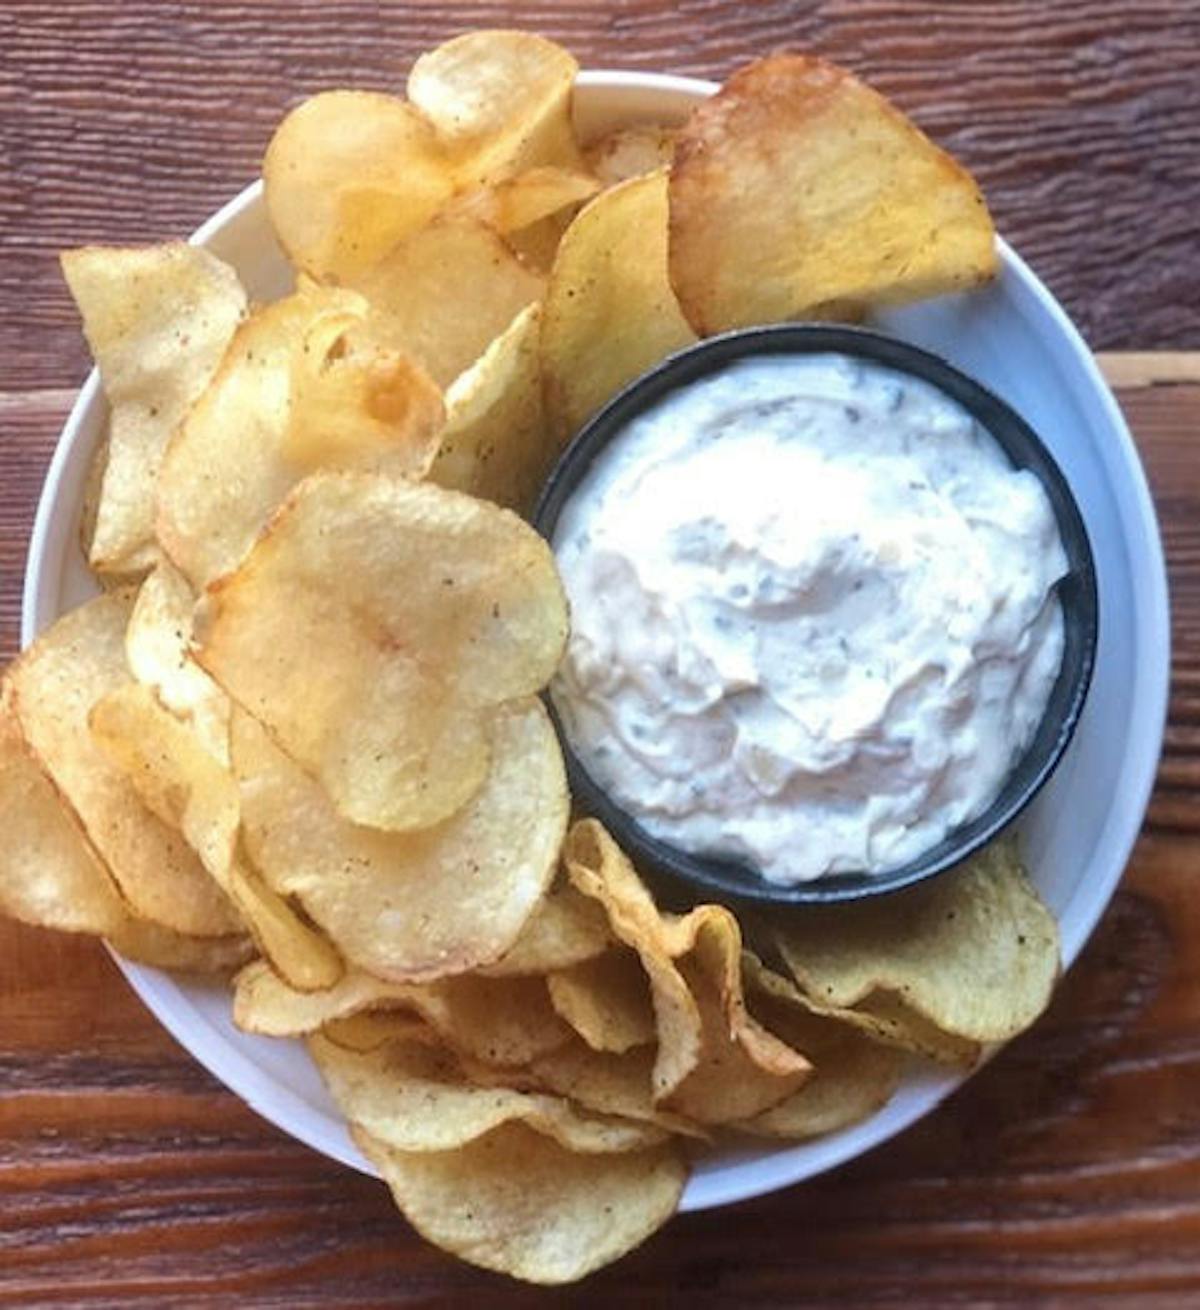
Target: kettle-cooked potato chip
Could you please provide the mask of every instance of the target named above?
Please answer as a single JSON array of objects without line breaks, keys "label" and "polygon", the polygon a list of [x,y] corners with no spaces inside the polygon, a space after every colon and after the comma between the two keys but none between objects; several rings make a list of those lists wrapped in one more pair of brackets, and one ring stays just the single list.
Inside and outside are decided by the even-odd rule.
[{"label": "kettle-cooked potato chip", "polygon": [[534,167],[546,165],[578,170],[582,164],[571,121],[571,96],[578,64],[565,49],[533,33],[507,30],[483,30],[464,33],[421,55],[414,63],[407,82],[408,97],[456,157],[460,182],[492,183]]},{"label": "kettle-cooked potato chip", "polygon": [[995,276],[994,229],[983,196],[966,170],[931,142],[900,111],[845,70],[814,56],[781,54],[761,59],[736,72],[715,96],[700,103],[678,133],[670,173],[670,279],[689,322],[701,336],[750,325],[823,315],[832,306],[893,304],[968,288]]},{"label": "kettle-cooked potato chip", "polygon": [[593,1050],[619,1053],[655,1041],[656,1031],[651,995],[646,975],[635,952],[626,948],[616,948],[597,957],[548,975],[546,982],[554,1008]]},{"label": "kettle-cooked potato chip", "polygon": [[520,231],[571,208],[592,197],[600,188],[600,183],[591,174],[552,166],[539,166],[489,186],[480,187],[466,193],[455,201],[455,211],[473,216],[504,236]]},{"label": "kettle-cooked potato chip", "polygon": [[236,711],[233,723],[233,760],[240,783],[245,843],[252,859],[276,892],[296,898],[347,959],[383,978],[404,982],[443,976],[495,961],[514,947],[552,878],[567,818],[566,784],[560,750],[548,717],[538,701],[513,702],[496,713],[492,728],[492,766],[480,790],[463,808],[437,826],[407,833],[390,833],[360,826],[338,816],[319,786],[292,763],[253,719]]},{"label": "kettle-cooked potato chip", "polygon": [[802,993],[820,1009],[869,1009],[874,1003],[891,1002],[890,1019],[899,1023],[907,1009],[949,1035],[972,1042],[1003,1041],[1028,1027],[1046,1007],[1060,968],[1057,926],[1026,874],[1012,839],[1000,839],[951,872],[883,899],[830,907],[808,907],[776,932],[776,943]]},{"label": "kettle-cooked potato chip", "polygon": [[357,469],[405,477],[422,475],[435,451],[443,411],[434,386],[420,369],[374,339],[358,340],[355,335],[368,329],[368,305],[354,292],[303,282],[296,294],[257,311],[239,329],[215,378],[177,431],[165,455],[159,481],[157,531],[164,550],[197,589],[236,566],[291,488],[314,469]]},{"label": "kettle-cooked potato chip", "polygon": [[286,752],[318,777],[340,813],[354,822],[397,831],[428,827],[452,815],[480,788],[489,768],[488,719],[493,705],[538,691],[554,673],[566,638],[567,617],[564,593],[547,543],[517,517],[492,505],[430,485],[366,475],[319,474],[297,486],[240,568],[208,589],[208,614],[196,657],[228,692],[267,727]]},{"label": "kettle-cooked potato chip", "polygon": [[132,606],[132,592],[124,590],[107,593],[64,616],[23,654],[11,671],[14,707],[24,737],[41,765],[78,817],[89,839],[109,869],[132,912],[177,932],[197,936],[222,936],[238,932],[241,926],[233,909],[180,834],[161,821],[145,805],[123,770],[109,760],[90,732],[87,718],[97,700],[131,682],[124,656],[124,633]]},{"label": "kettle-cooked potato chip", "polygon": [[673,161],[675,131],[660,124],[637,124],[614,129],[586,146],[584,152],[587,165],[602,187],[610,187],[634,177],[655,172]]},{"label": "kettle-cooked potato chip", "polygon": [[61,268],[80,312],[111,408],[110,436],[88,556],[93,569],[106,574],[133,574],[150,568],[157,557],[153,531],[156,477],[171,433],[213,376],[245,308],[245,294],[233,270],[207,251],[178,241],[159,246],[140,248],[87,247],[63,253]]},{"label": "kettle-cooked potato chip", "polygon": [[604,911],[595,901],[582,895],[565,879],[560,878],[538,904],[512,947],[496,962],[478,970],[485,976],[498,977],[548,974],[593,959],[614,943]]},{"label": "kettle-cooked potato chip", "polygon": [[519,1123],[507,1123],[461,1147],[448,1151],[400,1152],[384,1146],[359,1129],[353,1132],[360,1149],[379,1168],[405,1218],[428,1240],[474,1264],[537,1283],[556,1284],[574,1280],[626,1253],[668,1220],[677,1206],[688,1171],[675,1146],[669,1143],[643,1150],[589,1155],[575,1152]]},{"label": "kettle-cooked potato chip", "polygon": [[554,261],[544,304],[541,349],[548,410],[557,433],[568,437],[621,388],[663,358],[697,340],[676,302],[667,274],[667,177],[663,170],[629,180],[598,195],[577,215],[563,238]]}]

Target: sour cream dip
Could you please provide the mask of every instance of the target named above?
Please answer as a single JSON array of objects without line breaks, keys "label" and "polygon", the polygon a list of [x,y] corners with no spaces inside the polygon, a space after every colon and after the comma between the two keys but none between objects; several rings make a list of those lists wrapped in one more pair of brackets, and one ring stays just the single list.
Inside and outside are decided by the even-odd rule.
[{"label": "sour cream dip", "polygon": [[649,834],[689,853],[739,860],[773,883],[793,884],[843,872],[883,873],[905,864],[987,809],[1037,731],[1062,661],[1065,623],[1054,588],[1068,567],[1051,504],[1035,474],[1013,468],[999,444],[951,397],[913,376],[847,355],[796,353],[747,357],[670,393],[628,423],[601,451],[561,511],[552,542],[571,607],[571,635],[551,695],[572,749],[597,784]]}]

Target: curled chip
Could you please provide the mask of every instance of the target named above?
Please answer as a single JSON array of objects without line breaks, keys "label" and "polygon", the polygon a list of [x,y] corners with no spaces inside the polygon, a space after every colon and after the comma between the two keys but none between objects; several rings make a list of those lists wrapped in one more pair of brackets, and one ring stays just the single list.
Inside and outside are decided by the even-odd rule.
[{"label": "curled chip", "polygon": [[670,174],[670,279],[688,320],[701,336],[750,325],[819,315],[851,306],[894,304],[975,286],[995,274],[994,230],[983,197],[971,176],[886,100],[844,70],[815,57],[781,54],[758,60],[733,75],[718,94],[698,105],[678,134]]},{"label": "curled chip", "polygon": [[147,808],[124,770],[112,762],[91,735],[87,718],[98,700],[130,682],[124,654],[124,633],[132,605],[132,593],[123,589],[106,594],[64,616],[23,654],[11,672],[13,706],[24,737],[43,769],[78,817],[88,838],[112,874],[131,912],[176,932],[201,937],[230,935],[241,930],[234,910],[182,837]]},{"label": "curled chip", "polygon": [[860,1011],[879,1028],[906,1029],[906,1015],[967,1043],[1005,1040],[1029,1026],[1046,1007],[1060,967],[1057,926],[1026,875],[1012,839],[1000,839],[951,872],[887,898],[827,909],[813,907],[776,934],[777,945],[803,995],[821,1012]]},{"label": "curled chip", "polygon": [[125,656],[136,681],[151,688],[164,706],[190,726],[205,749],[218,760],[227,763],[230,707],[228,697],[196,663],[189,653],[195,597],[186,579],[165,560],[161,560],[140,586],[125,634]]},{"label": "curled chip", "polygon": [[245,295],[234,271],[209,252],[179,241],[160,246],[128,249],[91,247],[65,252],[61,258],[64,276],[83,318],[85,331],[111,407],[110,432],[89,547],[89,563],[102,574],[134,574],[152,566],[157,556],[153,530],[156,479],[169,436],[212,377],[245,308]]},{"label": "curled chip", "polygon": [[515,945],[551,880],[567,819],[567,794],[561,754],[548,717],[537,700],[514,702],[495,712],[491,727],[492,763],[481,789],[462,809],[437,826],[408,833],[390,833],[359,826],[338,816],[318,785],[294,765],[247,714],[234,714],[233,758],[241,789],[244,836],[251,858],[277,893],[295,897],[349,961],[392,981],[417,981],[459,972],[497,960]]},{"label": "curled chip", "polygon": [[547,403],[557,433],[569,436],[624,385],[669,354],[696,341],[679,308],[667,274],[667,180],[664,170],[627,181],[600,194],[578,214],[562,239],[552,268],[544,306],[541,347]]},{"label": "curled chip", "polygon": [[315,277],[349,277],[378,260],[402,238],[427,223],[451,198],[457,185],[453,161],[430,123],[410,105],[397,97],[361,91],[329,91],[305,100],[282,121],[269,144],[263,163],[264,195],[270,219],[281,245],[297,267]]},{"label": "curled chip", "polygon": [[634,177],[658,171],[672,162],[675,134],[673,130],[658,124],[639,124],[612,130],[587,146],[584,152],[587,165],[602,187],[610,187]]},{"label": "curled chip", "polygon": [[494,977],[544,975],[593,959],[614,943],[603,909],[594,901],[580,894],[567,881],[560,879],[538,903],[513,946],[496,962],[478,970],[482,975]]},{"label": "curled chip", "polygon": [[533,167],[548,166],[578,170],[582,164],[571,123],[571,96],[578,64],[565,49],[541,37],[521,31],[488,30],[465,33],[418,57],[407,80],[408,97],[456,158],[460,183],[491,184]]},{"label": "curled chip", "polygon": [[869,1117],[886,1103],[895,1092],[907,1060],[897,1048],[876,1042],[845,1022],[819,1016],[807,1008],[793,985],[748,953],[743,958],[753,1008],[769,1029],[806,1056],[814,1068],[811,1077],[796,1091],[781,1102],[736,1125],[740,1130],[763,1136],[798,1140],[832,1132]]},{"label": "curled chip", "polygon": [[391,984],[355,969],[350,969],[326,989],[307,991],[292,986],[265,961],[257,959],[241,971],[234,982],[233,1020],[243,1031],[275,1037],[307,1036],[337,1021],[353,1018],[366,1011],[384,1009],[402,1004],[407,990],[402,984]]},{"label": "curled chip", "polygon": [[552,437],[544,416],[539,350],[540,307],[531,304],[489,345],[481,357],[452,383],[446,394],[446,422],[428,478],[439,485],[470,494],[528,514],[562,446]]},{"label": "curled chip", "polygon": [[575,1280],[637,1246],[675,1212],[688,1172],[676,1148],[670,1143],[643,1150],[588,1155],[572,1151],[524,1125],[510,1122],[455,1150],[410,1152],[392,1150],[359,1129],[353,1131],[357,1144],[381,1172],[405,1218],[428,1240],[469,1262],[535,1283],[556,1284]]},{"label": "curled chip", "polygon": [[358,294],[305,282],[294,295],[257,311],[238,331],[215,378],[176,433],[164,458],[159,484],[157,530],[165,552],[198,589],[237,565],[289,490],[315,468],[358,469],[404,477],[422,475],[434,453],[442,418],[441,398],[424,372],[371,335],[368,306]]},{"label": "curled chip", "polygon": [[621,1053],[634,1047],[652,1043],[656,1036],[653,1006],[646,976],[635,951],[619,948],[549,975],[546,981],[554,1008],[593,1050]]},{"label": "curled chip", "polygon": [[600,188],[599,182],[591,174],[550,166],[536,167],[492,185],[470,191],[456,201],[456,210],[474,217],[505,236],[521,231],[576,206],[595,195]]},{"label": "curled chip", "polygon": [[559,1097],[473,1083],[462,1059],[422,1034],[402,1035],[366,1051],[353,1051],[318,1034],[308,1039],[310,1051],[332,1095],[347,1119],[390,1148],[406,1151],[442,1151],[465,1145],[504,1123],[521,1122],[572,1151],[599,1153],[643,1149],[665,1140],[665,1131],[650,1124],[586,1114]]},{"label": "curled chip", "polygon": [[[533,530],[508,511],[434,486],[365,475],[320,474],[297,486],[240,568],[208,589],[208,621],[196,657],[224,688],[266,727],[289,755],[318,777],[341,814],[356,823],[394,830],[428,827],[452,815],[478,791],[488,773],[490,708],[541,689],[557,666],[567,631],[566,603],[549,548]],[[550,749],[539,746],[550,727],[526,726],[521,747],[548,761]],[[556,758],[538,773],[542,799],[558,794]],[[507,721],[510,732],[536,721],[519,715]],[[507,835],[497,844],[521,850]]]},{"label": "curled chip", "polygon": [[[348,282],[377,310],[379,340],[415,358],[438,384],[445,387],[474,362],[522,309],[541,298],[544,279],[526,267],[492,228],[468,214],[443,217],[409,235],[378,261]],[[448,294],[448,287],[469,288],[469,294]]]}]

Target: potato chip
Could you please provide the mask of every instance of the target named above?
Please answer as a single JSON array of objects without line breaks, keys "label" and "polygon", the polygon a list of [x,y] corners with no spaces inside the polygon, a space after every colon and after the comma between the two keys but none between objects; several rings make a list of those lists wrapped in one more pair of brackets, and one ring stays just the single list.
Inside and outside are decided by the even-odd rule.
[{"label": "potato chip", "polygon": [[777,945],[802,993],[821,1009],[874,1007],[885,1001],[893,1008],[878,1012],[897,1023],[908,1010],[947,1034],[973,1042],[1003,1041],[1028,1027],[1046,1007],[1059,971],[1058,927],[1023,870],[1014,841],[1001,839],[949,873],[897,894],[853,904],[807,909],[776,932]]},{"label": "potato chip", "polygon": [[150,920],[128,916],[122,922],[105,933],[106,942],[119,954],[129,960],[156,968],[191,974],[227,977],[244,964],[253,953],[253,943],[247,935],[238,934],[215,937],[200,937],[180,934]]},{"label": "potato chip", "polygon": [[[378,313],[380,341],[413,357],[439,385],[446,387],[465,369],[469,368],[521,310],[541,298],[544,288],[543,278],[522,264],[500,236],[486,224],[467,214],[446,215],[408,235],[382,258],[348,281]],[[454,287],[463,288],[463,294],[453,294]]]},{"label": "potato chip", "polygon": [[846,71],[813,56],[780,54],[761,59],[734,74],[717,95],[699,104],[678,134],[670,174],[670,279],[688,320],[701,336],[755,324],[819,316],[830,306],[895,304],[976,286],[996,274],[994,231],[984,200],[972,177],[893,106]]},{"label": "potato chip", "polygon": [[233,758],[241,786],[244,833],[250,857],[278,893],[296,897],[347,958],[379,976],[404,983],[450,974],[497,960],[514,946],[551,880],[567,819],[567,796],[561,754],[548,717],[538,701],[513,702],[496,713],[493,725],[493,765],[483,787],[464,808],[438,826],[405,834],[393,834],[354,825],[336,814],[322,790],[290,761],[248,715],[234,714]]},{"label": "potato chip", "polygon": [[181,836],[148,810],[123,770],[113,764],[92,737],[87,718],[96,701],[130,682],[122,644],[133,596],[126,590],[108,593],[61,618],[28,649],[12,669],[13,702],[22,733],[43,768],[74,811],[133,913],[180,933],[198,936],[223,936],[241,929],[235,912]]},{"label": "potato chip", "polygon": [[593,959],[549,975],[546,981],[553,1007],[591,1048],[619,1053],[654,1041],[656,1036],[653,1006],[646,975],[635,952],[627,949],[615,949]]},{"label": "potato chip", "polygon": [[380,1171],[405,1217],[428,1240],[469,1262],[535,1283],[554,1284],[572,1281],[630,1251],[664,1223],[676,1210],[688,1170],[671,1143],[644,1150],[597,1155],[576,1153],[521,1124],[509,1123],[453,1151],[398,1152],[387,1147],[355,1129],[355,1142]]},{"label": "potato chip", "polygon": [[306,1036],[336,1021],[356,1016],[368,1010],[401,1005],[408,991],[403,985],[387,983],[355,969],[348,969],[334,984],[319,990],[302,990],[292,986],[274,970],[268,961],[256,960],[242,970],[234,981],[233,1021],[244,1031],[275,1037]]},{"label": "potato chip", "polygon": [[[84,558],[90,560],[94,541],[104,478],[108,464],[109,450],[109,440],[106,434],[93,452],[89,461],[82,492],[79,519],[79,542]],[[101,577],[99,581],[104,585],[105,578]]]},{"label": "potato chip", "polygon": [[155,484],[167,439],[211,378],[245,309],[245,295],[234,271],[209,252],[179,241],[160,246],[128,249],[89,247],[67,252],[60,258],[64,275],[84,321],[84,329],[111,407],[110,434],[89,558],[92,567],[103,574],[132,574],[151,567],[157,555],[153,532]]},{"label": "potato chip", "polygon": [[372,1010],[361,1012],[346,1018],[332,1020],[320,1027],[319,1034],[324,1040],[347,1051],[361,1053],[376,1051],[395,1041],[411,1042],[419,1040],[435,1047],[443,1046],[440,1036],[417,1015],[406,1011]]},{"label": "potato chip", "polygon": [[455,212],[468,214],[505,236],[577,206],[597,193],[601,186],[592,174],[549,166],[533,168],[492,185],[477,188],[456,199]]},{"label": "potato chip", "polygon": [[373,264],[409,233],[425,225],[447,203],[458,185],[452,160],[428,120],[400,98],[364,91],[329,91],[306,100],[284,119],[272,138],[263,162],[264,195],[270,220],[282,246],[297,267],[315,277],[346,278]]},{"label": "potato chip", "polygon": [[531,304],[488,346],[483,355],[452,384],[446,394],[446,422],[429,475],[430,482],[494,502],[528,515],[562,447],[551,435],[544,415],[539,347],[540,307]]},{"label": "potato chip", "polygon": [[982,1052],[982,1043],[946,1032],[890,994],[876,993],[853,1007],[825,1005],[811,997],[804,996],[804,1003],[812,1014],[830,1018],[854,1028],[873,1040],[913,1053],[954,1068],[969,1069],[976,1064]]},{"label": "potato chip", "polygon": [[112,760],[125,771],[145,805],[165,823],[180,831],[212,877],[233,903],[261,949],[282,975],[298,987],[313,989],[331,986],[342,974],[339,955],[245,864],[238,849],[240,806],[237,784],[227,766],[210,754],[193,730],[160,705],[148,687],[128,683],[99,699],[88,718],[93,735]]},{"label": "potato chip", "polygon": [[237,566],[289,489],[316,468],[373,470],[401,477],[422,475],[433,456],[442,416],[441,400],[424,372],[369,335],[368,305],[355,293],[303,283],[294,295],[258,311],[239,329],[213,381],[175,435],[165,455],[159,483],[157,530],[165,552],[197,588]]},{"label": "potato chip", "polygon": [[479,972],[485,976],[498,977],[548,974],[553,971],[566,969],[600,955],[614,942],[603,909],[594,901],[578,893],[568,882],[560,880],[539,902],[511,949],[493,964],[481,968]]},{"label": "potato chip", "polygon": [[753,1007],[765,1026],[812,1062],[813,1075],[793,1094],[772,1107],[735,1125],[739,1130],[758,1135],[798,1140],[836,1131],[870,1116],[885,1105],[897,1089],[907,1058],[895,1048],[870,1039],[846,1023],[818,1016],[806,1008],[793,985],[764,967],[754,956],[745,956],[745,969]]},{"label": "potato chip", "polygon": [[675,131],[660,124],[636,124],[612,130],[586,146],[584,156],[589,169],[602,187],[608,188],[634,177],[656,172],[673,161]]},{"label": "potato chip", "polygon": [[408,97],[459,161],[458,178],[479,184],[495,182],[539,165],[579,170],[582,164],[571,121],[571,95],[578,64],[566,50],[534,34],[516,31],[470,31],[420,56],[414,63],[407,82]]},{"label": "potato chip", "polygon": [[643,1149],[666,1139],[665,1131],[650,1124],[586,1115],[559,1097],[473,1084],[458,1057],[420,1035],[399,1037],[366,1051],[353,1051],[317,1034],[308,1039],[309,1049],[333,1097],[347,1119],[390,1148],[407,1151],[441,1151],[460,1147],[507,1122],[522,1122],[573,1151],[598,1153]]},{"label": "potato chip", "polygon": [[160,561],[140,586],[125,635],[125,655],[135,680],[151,688],[162,703],[190,727],[206,750],[218,760],[227,763],[230,704],[227,696],[191,657],[192,618],[195,599],[187,580],[166,560]]},{"label": "potato chip", "polygon": [[544,308],[541,347],[548,410],[557,433],[569,436],[626,384],[673,352],[693,343],[696,339],[679,308],[667,277],[667,177],[663,170],[624,182],[600,194],[579,213],[562,239],[550,277]]},{"label": "potato chip", "polygon": [[[240,568],[210,588],[208,619],[196,657],[224,688],[267,727],[288,754],[318,776],[340,813],[358,823],[395,830],[429,827],[468,802],[488,775],[488,711],[492,705],[535,692],[549,680],[560,658],[567,631],[566,602],[549,547],[532,529],[506,510],[437,487],[363,475],[313,475],[295,490]],[[536,776],[551,814],[558,814],[558,760],[543,743],[549,730],[520,715],[507,721],[506,733],[520,720],[530,725],[521,741],[542,764]]]}]

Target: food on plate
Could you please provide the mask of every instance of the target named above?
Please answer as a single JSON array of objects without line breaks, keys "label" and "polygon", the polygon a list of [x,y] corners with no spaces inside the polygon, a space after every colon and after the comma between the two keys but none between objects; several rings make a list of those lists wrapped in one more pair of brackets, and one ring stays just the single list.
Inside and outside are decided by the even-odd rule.
[{"label": "food on plate", "polygon": [[569,741],[589,774],[646,832],[686,851],[747,862],[771,882],[791,884],[845,872],[881,873],[904,865],[986,810],[1035,736],[1057,677],[1064,647],[1064,618],[1054,589],[1068,568],[1053,509],[1037,475],[1013,468],[1001,446],[950,396],[917,378],[853,356],[771,354],[744,358],[671,391],[626,423],[594,460],[560,513],[552,541],[571,607],[571,636],[551,692]]},{"label": "food on plate", "polygon": [[205,250],[177,241],[160,246],[137,249],[90,247],[66,252],[61,259],[62,271],[78,307],[111,409],[107,449],[89,542],[89,563],[101,575],[127,575],[146,570],[156,558],[153,518],[153,489],[163,453],[172,432],[207,386],[245,309],[245,295],[233,270]]},{"label": "food on plate", "polygon": [[757,323],[858,313],[864,308],[915,300],[977,286],[996,275],[995,232],[983,197],[973,178],[888,101],[845,70],[815,56],[782,54],[754,62],[731,77],[717,94],[697,107],[677,134],[670,174],[670,277],[688,321],[702,336]]},{"label": "food on plate", "polygon": [[[1007,843],[918,893],[765,923],[714,904],[674,914],[597,820],[574,815],[559,742],[539,695],[558,671],[572,621],[552,550],[524,520],[568,438],[632,378],[714,327],[881,303],[968,285],[991,271],[991,225],[971,181],[871,91],[815,59],[759,60],[683,123],[616,123],[591,141],[577,141],[571,107],[576,61],[555,43],[517,31],[459,36],[416,61],[404,96],[324,91],[286,115],[264,157],[265,211],[298,276],[291,295],[249,308],[235,271],[190,245],[70,252],[63,258],[113,413],[80,527],[104,594],[56,621],[0,680],[0,910],[30,923],[103,937],[123,956],[167,969],[232,974],[233,1020],[244,1032],[305,1041],[355,1139],[418,1231],[466,1260],[534,1282],[567,1282],[625,1254],[671,1217],[686,1183],[691,1155],[728,1139],[800,1140],[855,1124],[885,1104],[914,1054],[963,1067],[1037,1017],[1057,969],[1057,930]],[[591,620],[607,603],[620,641],[656,644],[663,633],[631,571],[719,550],[709,536],[761,498],[699,446],[682,445],[642,526],[673,526],[674,542],[624,540],[576,586],[573,648],[561,686],[622,674],[625,648],[601,649]],[[919,515],[860,467],[880,454],[867,440],[886,382],[864,373],[850,394],[800,398],[833,422],[823,451],[810,443],[778,463],[770,424],[754,439],[723,418],[730,458],[785,480],[815,526],[851,520],[877,495],[899,540]],[[907,416],[887,415],[896,440],[926,413],[998,517],[1036,516],[1032,497],[1005,490],[985,447],[910,384],[891,384]],[[726,611],[761,619],[780,580],[753,550],[727,559],[722,595],[678,621],[702,655]],[[670,726],[648,745],[700,784],[708,767]],[[735,640],[712,644],[721,697],[755,663]],[[778,767],[779,721],[767,720],[747,767],[761,782]],[[833,867],[846,844],[810,819],[805,859]],[[814,584],[843,583],[828,550],[802,535]],[[862,590],[900,566],[874,538]],[[833,681],[805,707],[847,717]],[[629,700],[616,700],[622,750],[636,740]],[[931,497],[944,469],[912,462]],[[925,747],[944,746],[943,725],[931,724]]]}]

